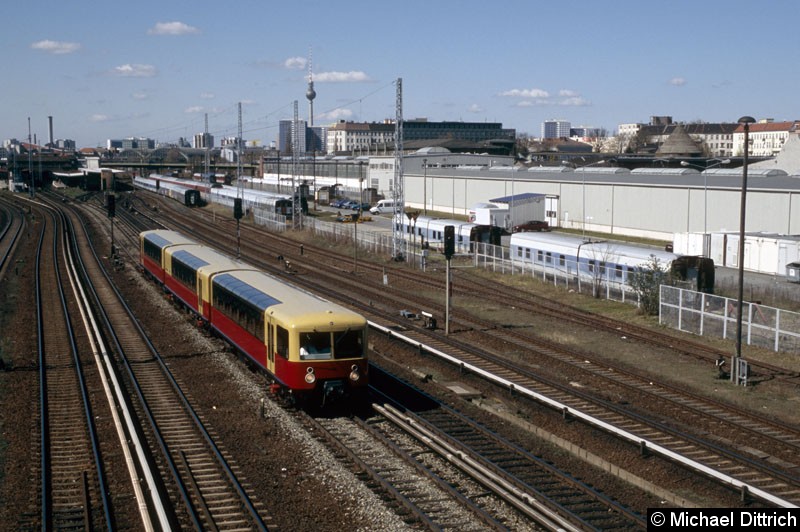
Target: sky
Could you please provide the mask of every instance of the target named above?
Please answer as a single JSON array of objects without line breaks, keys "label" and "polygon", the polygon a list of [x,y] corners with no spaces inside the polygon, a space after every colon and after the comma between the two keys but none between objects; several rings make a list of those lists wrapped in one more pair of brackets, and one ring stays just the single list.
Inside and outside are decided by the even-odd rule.
[{"label": "sky", "polygon": [[276,139],[279,120],[292,119],[296,101],[299,118],[308,120],[307,88],[310,59],[315,88],[314,125],[326,125],[340,120],[378,122],[396,117],[396,80],[402,79],[403,119],[426,118],[430,121],[497,122],[522,134],[539,137],[543,120],[558,119],[615,133],[620,123],[647,123],[651,116],[671,116],[679,122],[735,122],[743,115],[778,121],[800,119],[800,40],[797,33],[800,7],[798,0],[751,0],[571,1],[507,0],[495,3],[470,0],[335,1],[241,0],[234,2],[139,0],[135,2],[61,1],[43,0],[6,14],[0,41],[4,55],[4,78],[0,85],[0,139],[27,140],[29,129],[42,144],[48,140],[48,116],[53,116],[54,138],[75,140],[78,148],[105,146],[107,138],[146,137],[169,143],[204,132],[207,115],[209,132],[216,137],[237,136],[240,104],[243,138],[250,144],[267,145]]}]

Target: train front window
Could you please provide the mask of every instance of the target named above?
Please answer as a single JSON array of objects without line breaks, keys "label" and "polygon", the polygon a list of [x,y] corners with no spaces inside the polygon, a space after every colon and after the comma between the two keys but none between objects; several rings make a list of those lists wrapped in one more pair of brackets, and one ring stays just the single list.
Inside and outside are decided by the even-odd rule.
[{"label": "train front window", "polygon": [[363,355],[363,329],[353,330],[349,330],[333,333],[334,339],[334,358],[338,359],[351,358],[361,358]]},{"label": "train front window", "polygon": [[300,360],[330,360],[332,349],[331,342],[331,334],[328,332],[321,333],[317,332],[304,332],[299,334],[300,348]]}]

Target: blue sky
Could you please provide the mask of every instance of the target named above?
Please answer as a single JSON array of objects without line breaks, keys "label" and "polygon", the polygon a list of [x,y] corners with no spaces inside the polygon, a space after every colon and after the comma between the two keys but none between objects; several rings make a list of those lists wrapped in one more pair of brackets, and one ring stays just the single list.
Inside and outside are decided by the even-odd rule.
[{"label": "blue sky", "polygon": [[143,136],[166,142],[203,132],[207,112],[210,132],[218,138],[238,133],[237,103],[242,102],[244,139],[267,144],[276,138],[278,120],[292,118],[295,99],[302,119],[307,119],[307,60],[311,56],[317,97],[314,102],[316,126],[338,120],[377,121],[395,117],[395,79],[403,78],[403,118],[496,122],[537,137],[543,120],[555,118],[614,132],[620,123],[647,122],[651,115],[668,115],[679,121],[734,122],[743,115],[780,120],[800,119],[800,41],[797,34],[800,6],[798,0],[571,1],[507,0],[503,2],[405,0],[394,3],[356,0],[294,2],[245,0],[226,2],[151,0],[120,2],[35,2],[36,9],[7,11],[0,42],[5,57],[4,79],[0,86],[0,139],[27,139],[29,122],[39,141],[47,141],[47,116],[54,116],[54,137],[75,139],[79,147],[103,146],[108,138]]}]

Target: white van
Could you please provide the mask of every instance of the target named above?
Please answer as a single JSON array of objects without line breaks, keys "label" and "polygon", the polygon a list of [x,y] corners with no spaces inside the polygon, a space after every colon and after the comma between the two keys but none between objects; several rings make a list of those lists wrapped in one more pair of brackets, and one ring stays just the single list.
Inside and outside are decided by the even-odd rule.
[{"label": "white van", "polygon": [[370,208],[370,213],[377,215],[378,214],[384,214],[393,212],[395,203],[393,199],[384,199],[378,201],[376,205]]}]

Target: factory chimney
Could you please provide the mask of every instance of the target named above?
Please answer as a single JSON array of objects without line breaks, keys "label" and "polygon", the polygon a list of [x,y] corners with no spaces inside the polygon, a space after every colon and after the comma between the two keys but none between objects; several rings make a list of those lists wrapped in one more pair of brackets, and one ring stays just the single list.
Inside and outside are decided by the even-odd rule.
[{"label": "factory chimney", "polygon": [[49,138],[49,147],[53,147],[54,145],[53,130],[53,118],[52,116],[48,116]]}]

